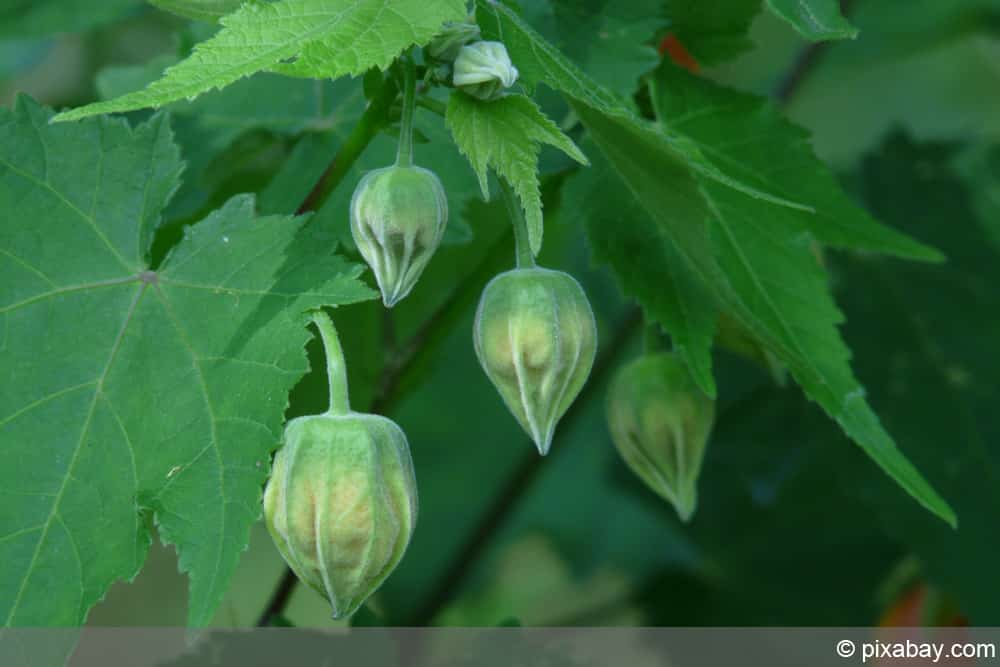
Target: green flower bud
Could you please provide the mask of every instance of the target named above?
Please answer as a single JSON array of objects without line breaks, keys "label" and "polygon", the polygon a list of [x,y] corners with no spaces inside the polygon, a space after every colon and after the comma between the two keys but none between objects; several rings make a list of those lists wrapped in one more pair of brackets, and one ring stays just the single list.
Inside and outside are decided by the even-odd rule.
[{"label": "green flower bud", "polygon": [[410,292],[440,243],[447,223],[448,211],[447,198],[441,182],[433,172],[416,166],[392,166],[372,171],[365,175],[354,192],[350,209],[352,235],[360,253],[373,271],[387,307],[393,306]]},{"label": "green flower bud", "polygon": [[479,39],[481,32],[479,26],[472,22],[449,22],[444,25],[442,32],[426,46],[424,52],[431,60],[450,63],[455,60],[462,47],[469,43]]},{"label": "green flower bud", "polygon": [[659,353],[640,358],[626,365],[612,382],[607,406],[609,423],[613,442],[627,465],[655,492],[674,506],[682,520],[688,521],[696,509],[697,495],[696,487],[714,418],[714,403],[695,384],[683,362],[671,353]]},{"label": "green flower bud", "polygon": [[493,100],[500,96],[506,88],[510,87],[518,80],[518,71],[513,65],[505,46],[501,42],[481,41],[462,47],[454,62],[453,84],[457,87],[477,98],[484,100]]},{"label": "green flower bud", "polygon": [[330,601],[335,619],[350,616],[380,586],[401,560],[412,536],[417,514],[417,495],[413,467],[405,434],[394,422],[382,416],[352,412],[348,406],[342,356],[332,323],[319,312],[314,319],[320,327],[327,350],[331,389],[331,409],[324,414],[293,419],[287,425],[263,497],[266,525],[280,554],[299,578]]},{"label": "green flower bud", "polygon": [[582,288],[574,278],[565,273],[535,267],[516,269],[496,276],[485,288],[478,307],[474,327],[474,345],[480,364],[517,420],[534,441],[542,455],[548,454],[556,425],[584,386],[593,365],[597,343],[596,325],[592,309]]}]

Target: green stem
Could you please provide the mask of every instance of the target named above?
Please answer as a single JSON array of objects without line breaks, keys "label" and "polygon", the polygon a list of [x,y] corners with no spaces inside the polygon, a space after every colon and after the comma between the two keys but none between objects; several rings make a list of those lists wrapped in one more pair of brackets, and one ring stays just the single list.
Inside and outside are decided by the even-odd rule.
[{"label": "green stem", "polygon": [[413,122],[416,103],[416,78],[415,65],[410,55],[404,55],[401,59],[404,72],[404,83],[401,126],[397,153],[396,166],[409,167],[413,165]]},{"label": "green stem", "polygon": [[372,140],[385,126],[388,120],[388,112],[398,93],[398,86],[388,78],[379,90],[374,93],[367,108],[342,145],[331,163],[297,211],[300,214],[319,210],[347,175],[358,158]]},{"label": "green stem", "polygon": [[445,104],[438,100],[424,96],[417,97],[417,105],[426,109],[442,117],[445,117],[447,112],[447,108]]},{"label": "green stem", "polygon": [[325,351],[329,389],[329,405],[328,414],[343,415],[350,413],[350,409],[346,368],[343,351],[337,331],[328,315],[324,311],[318,310],[312,314],[312,320],[319,330]]},{"label": "green stem", "polygon": [[516,264],[518,268],[532,268],[536,266],[534,255],[532,251],[527,226],[521,205],[513,189],[505,179],[499,178],[501,191],[510,217],[514,232],[516,249]]}]

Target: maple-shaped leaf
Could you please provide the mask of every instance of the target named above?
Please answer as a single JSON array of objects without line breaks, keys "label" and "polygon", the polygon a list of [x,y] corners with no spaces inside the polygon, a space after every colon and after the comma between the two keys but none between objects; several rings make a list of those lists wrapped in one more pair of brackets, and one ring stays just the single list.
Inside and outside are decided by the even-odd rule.
[{"label": "maple-shaped leaf", "polygon": [[50,113],[23,97],[13,110],[0,110],[0,363],[6,374],[0,388],[0,549],[0,625],[78,625],[116,579],[132,579],[141,567],[151,539],[145,516],[151,514],[164,541],[177,546],[181,570],[190,574],[190,624],[208,624],[248,541],[250,525],[260,516],[260,496],[271,452],[278,444],[289,389],[306,373],[304,309],[343,304],[371,298],[373,293],[356,279],[361,269],[336,256],[333,246],[304,236],[300,218],[254,216],[252,197],[240,196],[190,229],[160,267],[148,265],[149,247],[163,207],[177,187],[182,164],[164,115],[133,130],[120,120],[94,119],[75,125],[49,125]]}]

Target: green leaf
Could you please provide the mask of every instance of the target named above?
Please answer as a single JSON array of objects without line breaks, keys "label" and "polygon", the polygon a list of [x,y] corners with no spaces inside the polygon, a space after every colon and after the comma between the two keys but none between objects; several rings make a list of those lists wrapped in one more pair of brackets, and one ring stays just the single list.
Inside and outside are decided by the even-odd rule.
[{"label": "green leaf", "polygon": [[5,0],[0,11],[0,38],[26,39],[45,36],[57,33],[77,32],[116,20],[133,8],[139,6],[143,0],[102,0],[98,3],[91,0]]},{"label": "green leaf", "polygon": [[760,11],[761,0],[670,0],[667,4],[667,14],[670,22],[669,29],[701,65],[713,65],[729,60],[751,49],[753,44],[748,35],[751,23]]},{"label": "green leaf", "polygon": [[508,95],[493,101],[482,101],[460,92],[452,92],[447,109],[446,122],[461,152],[468,157],[478,176],[484,197],[489,198],[488,174],[491,167],[502,177],[509,181],[518,195],[524,208],[532,252],[537,255],[542,245],[543,228],[542,203],[538,177],[538,159],[542,144],[552,145],[582,164],[587,164],[587,159],[579,149],[538,107],[531,99],[521,95]]},{"label": "green leaf", "polygon": [[573,105],[596,142],[646,212],[673,241],[685,263],[683,267],[714,297],[719,307],[783,361],[807,394],[822,406],[875,461],[910,494],[931,511],[954,525],[954,512],[900,452],[865,401],[863,390],[850,372],[849,354],[836,329],[842,318],[828,292],[825,274],[816,258],[811,232],[800,211],[759,199],[700,174],[672,181],[673,195],[665,195],[660,174],[677,174],[677,158],[649,132],[637,132],[633,127],[580,104]]},{"label": "green leaf", "polygon": [[685,163],[692,170],[751,196],[789,207],[810,211],[810,207],[799,202],[790,201],[743,183],[721,171],[704,156],[696,144],[688,138],[667,128],[655,127],[634,114],[629,105],[589,77],[538,34],[509,8],[498,2],[479,0],[477,18],[487,39],[502,39],[521,75],[520,80],[530,88],[543,83],[563,93],[578,103],[586,105],[612,122],[627,128],[629,132],[642,134]]},{"label": "green leaf", "polygon": [[[971,625],[995,625],[1000,619],[1000,608],[992,581],[1000,539],[996,524],[1000,511],[1000,422],[996,409],[1000,402],[1000,356],[996,353],[1000,334],[1000,248],[992,243],[976,200],[988,172],[980,171],[972,181],[950,166],[959,150],[957,143],[917,142],[897,132],[863,162],[859,180],[863,197],[876,213],[908,232],[941,246],[950,258],[947,264],[930,266],[905,263],[873,257],[853,257],[837,263],[838,291],[849,318],[845,332],[855,351],[859,371],[870,390],[871,401],[934,483],[953,501],[962,521],[957,533],[931,520],[855,467],[845,470],[846,486],[865,499],[881,519],[885,531],[900,540],[919,558],[930,581],[956,596]],[[999,169],[991,174],[994,187],[1000,185]]]},{"label": "green leaf", "polygon": [[820,41],[856,38],[858,31],[842,16],[839,0],[767,0],[767,4],[772,12],[789,23],[805,38],[812,41]]},{"label": "green leaf", "polygon": [[[668,231],[655,223],[615,172],[608,160],[595,151],[589,151],[596,155],[593,166],[570,179],[565,197],[574,205],[562,211],[568,224],[584,223],[595,261],[611,268],[626,295],[636,298],[645,310],[647,318],[660,323],[671,335],[675,350],[685,361],[698,385],[712,398],[717,394],[712,371],[711,350],[717,318],[717,307],[711,295],[692,272],[685,269],[680,250]],[[698,220],[704,213],[694,183],[681,164],[674,161],[659,162],[657,177],[672,184],[671,188],[653,187],[648,192],[657,198],[655,205],[677,218]],[[699,242],[708,246],[710,240],[703,238]]]},{"label": "green leaf", "polygon": [[755,188],[791,200],[809,203],[815,213],[797,213],[802,225],[821,242],[835,247],[885,253],[913,259],[939,261],[944,258],[938,251],[878,223],[843,192],[830,170],[814,156],[807,131],[789,122],[764,99],[723,87],[665,62],[651,81],[651,99],[661,123],[691,139],[712,164],[722,171]]},{"label": "green leaf", "polygon": [[[163,77],[145,89],[111,101],[92,104],[59,114],[55,121],[74,120],[97,114],[121,112],[150,107],[157,108],[172,102],[196,97],[215,88],[222,88],[259,71],[273,69],[280,72],[326,78],[362,74],[371,67],[386,68],[407,47],[429,41],[445,21],[462,19],[465,15],[464,1],[459,0],[279,0],[270,4],[249,3],[221,20],[222,29],[213,37],[196,46],[191,56],[165,72]],[[292,58],[297,60],[283,65],[278,64]]]},{"label": "green leaf", "polygon": [[666,23],[661,0],[633,0],[629,2],[617,2],[610,0],[550,0],[539,4],[547,5],[551,28],[543,32],[559,48],[599,83],[615,93],[626,96],[635,92],[641,76],[656,67],[660,60],[653,39]]},{"label": "green leaf", "polygon": [[[148,0],[151,4],[163,10],[188,18],[209,22],[216,22],[224,16],[233,12],[240,8],[248,0]],[[260,2],[263,0],[250,0],[254,2]]]},{"label": "green leaf", "polygon": [[207,624],[246,545],[250,526],[258,517],[269,454],[278,442],[288,391],[308,370],[303,348],[309,337],[300,314],[305,308],[370,299],[373,293],[356,280],[360,270],[332,254],[331,247],[301,236],[299,220],[284,217],[254,218],[252,197],[238,198],[190,230],[160,268],[152,271],[147,262],[152,231],[177,182],[182,164],[163,115],[134,130],[118,120],[99,119],[72,126],[49,126],[50,114],[23,97],[13,111],[0,110],[0,207],[18,210],[0,229],[0,316],[3,320],[0,364],[11,372],[0,390],[0,435],[19,464],[0,468],[0,617],[4,626],[80,624],[115,579],[132,579],[141,567],[151,540],[145,515],[152,514],[163,540],[177,547],[181,569],[190,576],[190,624]]}]

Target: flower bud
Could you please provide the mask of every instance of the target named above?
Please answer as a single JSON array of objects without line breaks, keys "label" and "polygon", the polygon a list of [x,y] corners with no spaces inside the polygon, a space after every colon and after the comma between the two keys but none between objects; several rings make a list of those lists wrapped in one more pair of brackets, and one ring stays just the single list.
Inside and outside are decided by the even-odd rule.
[{"label": "flower bud", "polygon": [[428,58],[440,62],[450,63],[455,60],[462,47],[471,42],[479,39],[481,32],[479,26],[472,22],[448,22],[443,27],[442,32],[425,47],[424,51]]},{"label": "flower bud", "polygon": [[446,227],[448,214],[447,197],[440,181],[432,171],[414,166],[392,166],[372,171],[365,175],[354,192],[350,209],[352,235],[360,253],[372,269],[382,294],[384,304],[389,308],[405,297],[411,290],[438,247]]},{"label": "flower bud", "polygon": [[673,505],[683,521],[687,521],[693,515],[697,500],[696,485],[714,418],[714,403],[697,387],[683,362],[671,353],[659,353],[642,357],[626,365],[611,383],[607,408],[609,424],[613,442],[627,465],[655,492]]},{"label": "flower bud", "polygon": [[496,276],[485,288],[478,307],[474,327],[474,345],[480,364],[517,420],[534,441],[542,455],[548,454],[556,424],[582,389],[593,366],[597,343],[596,325],[592,309],[582,288],[574,278],[565,273],[535,267],[512,270]]},{"label": "flower bud", "polygon": [[517,81],[518,71],[513,65],[505,46],[501,42],[480,41],[461,48],[454,62],[453,84],[474,97],[484,100],[493,100],[500,96],[505,89],[510,87]]},{"label": "flower bud", "polygon": [[342,353],[333,324],[320,312],[314,318],[321,331],[327,351],[332,406],[325,414],[295,418],[287,424],[264,492],[263,503],[266,525],[278,550],[297,577],[330,601],[335,619],[352,615],[398,565],[411,539],[417,517],[417,490],[406,434],[391,419],[350,411]]}]

